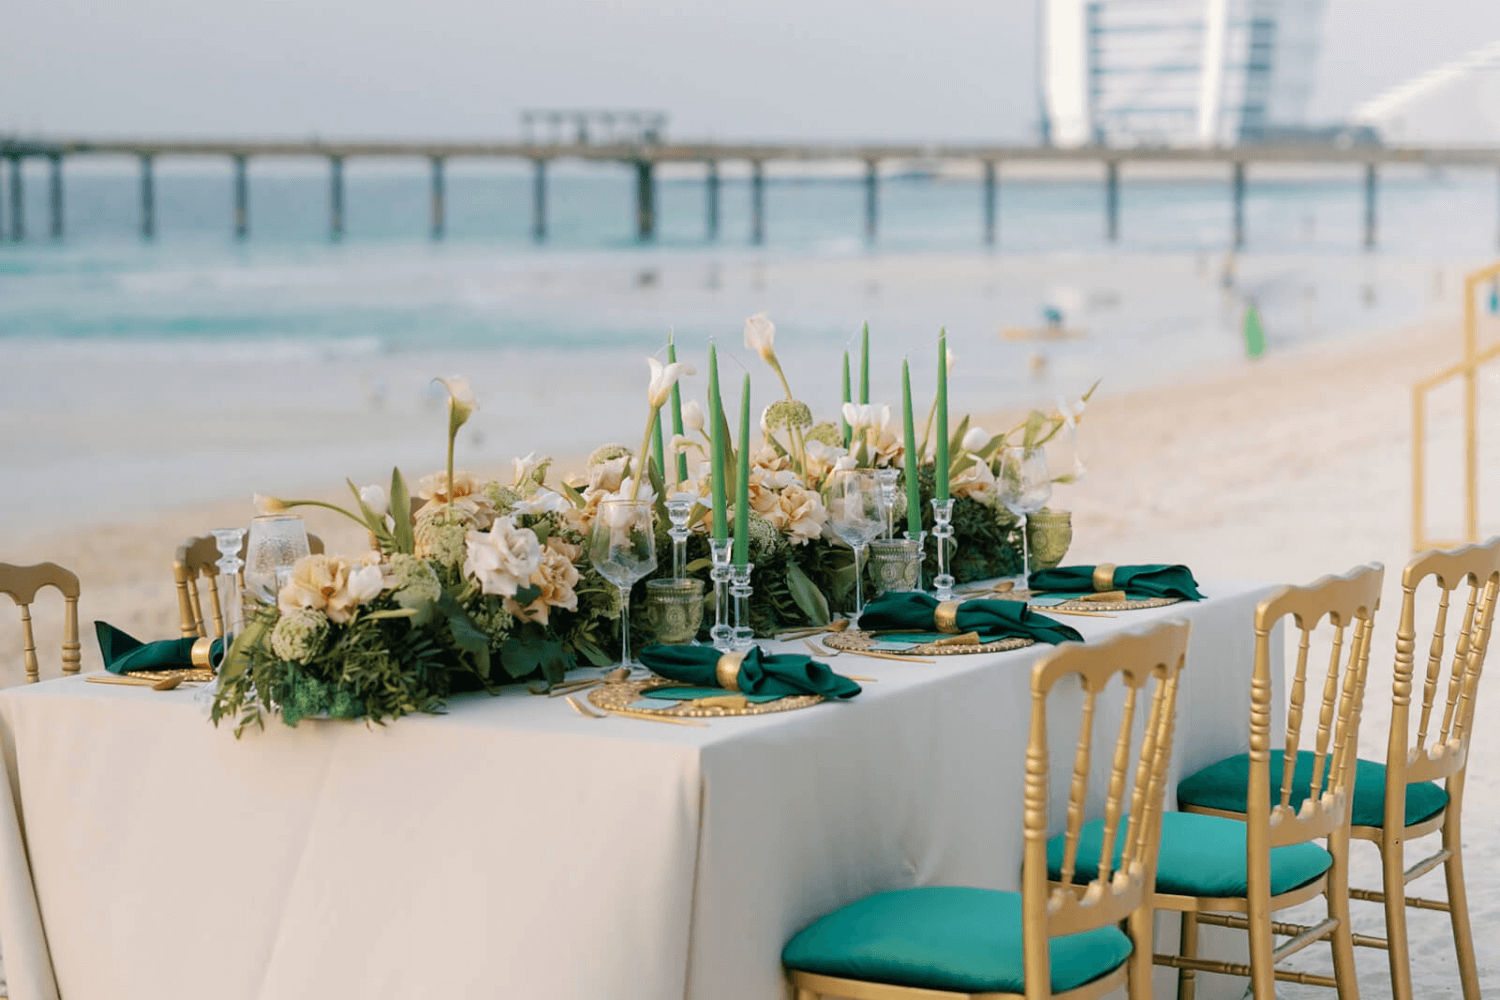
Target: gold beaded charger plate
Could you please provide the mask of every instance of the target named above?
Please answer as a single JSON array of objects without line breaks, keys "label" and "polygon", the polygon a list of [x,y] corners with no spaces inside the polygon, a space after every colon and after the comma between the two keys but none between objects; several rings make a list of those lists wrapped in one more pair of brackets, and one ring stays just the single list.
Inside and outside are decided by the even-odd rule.
[{"label": "gold beaded charger plate", "polygon": [[[1052,608],[1063,611],[1089,611],[1108,612],[1138,610],[1165,607],[1181,602],[1182,598],[1167,597],[1163,598],[1131,599],[1108,601],[1073,599],[1050,605],[1031,604],[1034,610],[1042,615]],[[1030,602],[1035,597],[1047,598],[1047,593],[1037,593],[1030,590],[1013,590],[1001,593],[971,594],[968,598],[998,599]]]},{"label": "gold beaded charger plate", "polygon": [[601,709],[651,715],[707,718],[767,714],[809,707],[825,700],[821,695],[790,695],[771,701],[756,703],[737,698],[735,692],[725,690],[720,696],[692,701],[661,701],[661,707],[644,707],[640,704],[646,692],[669,687],[694,687],[685,683],[657,677],[650,677],[604,684],[587,692],[588,701]]},{"label": "gold beaded charger plate", "polygon": [[211,669],[203,667],[193,667],[162,670],[154,670],[126,671],[126,676],[155,680],[161,680],[172,677],[179,677],[183,683],[206,682],[213,680],[214,674]]},{"label": "gold beaded charger plate", "polygon": [[1035,644],[1035,639],[1016,637],[986,642],[978,641],[977,635],[954,635],[935,642],[896,645],[889,642],[882,642],[882,633],[849,629],[842,632],[825,633],[821,638],[824,644],[834,649],[856,652],[878,652],[883,655],[923,657],[938,655],[958,655],[1000,652],[1023,648]]}]

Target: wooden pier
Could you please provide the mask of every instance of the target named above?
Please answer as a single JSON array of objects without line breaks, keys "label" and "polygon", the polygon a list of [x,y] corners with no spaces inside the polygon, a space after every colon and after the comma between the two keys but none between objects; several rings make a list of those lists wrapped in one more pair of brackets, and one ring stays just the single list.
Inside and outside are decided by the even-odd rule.
[{"label": "wooden pier", "polygon": [[431,170],[430,237],[441,240],[446,232],[445,164],[453,158],[529,161],[533,168],[532,237],[540,243],[547,237],[547,171],[550,163],[565,160],[617,163],[635,173],[636,237],[651,242],[657,231],[656,171],[662,164],[700,164],[705,172],[707,240],[719,238],[721,163],[749,163],[751,243],[762,244],[766,238],[765,169],[768,163],[843,161],[864,165],[864,238],[877,241],[881,164],[924,163],[967,163],[979,166],[981,198],[979,232],[982,243],[993,246],[999,238],[998,188],[1004,164],[1096,164],[1102,169],[1105,198],[1104,233],[1109,241],[1118,241],[1122,178],[1130,166],[1172,164],[1223,166],[1231,193],[1233,246],[1244,247],[1246,240],[1244,205],[1252,165],[1363,166],[1364,247],[1376,246],[1379,169],[1395,164],[1500,171],[1500,148],[1427,148],[1367,146],[1249,146],[1222,148],[1061,148],[993,145],[699,143],[631,140],[591,142],[581,132],[575,141],[447,142],[57,138],[43,141],[0,137],[0,158],[9,168],[8,200],[0,231],[16,243],[26,238],[22,165],[30,157],[49,161],[49,233],[54,240],[62,237],[64,212],[63,164],[66,157],[131,156],[140,162],[141,236],[150,240],[156,235],[154,166],[161,157],[224,157],[233,164],[232,217],[236,238],[248,238],[250,227],[248,171],[253,160],[265,157],[325,158],[330,170],[329,235],[333,241],[344,237],[344,164],[354,158],[427,159]]}]

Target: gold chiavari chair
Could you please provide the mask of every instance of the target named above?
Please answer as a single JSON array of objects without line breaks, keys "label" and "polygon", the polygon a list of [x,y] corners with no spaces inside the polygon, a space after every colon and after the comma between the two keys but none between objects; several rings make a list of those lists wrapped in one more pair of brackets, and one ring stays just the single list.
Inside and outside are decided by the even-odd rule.
[{"label": "gold chiavari chair", "polygon": [[[221,639],[224,633],[221,608],[217,585],[219,551],[215,540],[211,534],[190,538],[177,548],[174,558],[173,571],[179,607],[180,626],[183,637],[208,637],[208,621],[204,616],[199,587],[200,578],[206,580],[212,617],[213,635]],[[324,553],[324,544],[317,535],[308,534],[309,551],[314,554]],[[246,543],[242,543],[239,557],[244,558]],[[243,585],[243,570],[239,578]]]},{"label": "gold chiavari chair", "polygon": [[[1037,661],[1031,675],[1032,704],[1024,803],[1025,844],[1021,893],[958,887],[927,887],[879,893],[826,915],[798,933],[785,947],[782,958],[798,1000],[840,997],[855,1000],[955,1000],[1009,997],[1091,1000],[1125,984],[1131,1000],[1151,997],[1151,890],[1175,716],[1176,694],[1191,626],[1184,622],[1167,622],[1148,631],[1123,634],[1093,647],[1067,643]],[[1063,833],[1049,841],[1048,696],[1062,678],[1077,675],[1082,683],[1084,705]],[[1117,676],[1123,681],[1122,717],[1113,747],[1103,818],[1085,824],[1096,704]],[[1120,844],[1114,852],[1099,851],[1086,865],[1079,851],[1091,832],[1096,843]],[[1150,705],[1143,725],[1136,716],[1144,700]],[[1131,768],[1135,729],[1142,731]],[[1156,690],[1141,698],[1153,678]]]},{"label": "gold chiavari chair", "polygon": [[[1374,619],[1379,603],[1384,567],[1373,564],[1302,587],[1287,587],[1260,603],[1255,614],[1255,656],[1251,687],[1250,752],[1220,761],[1181,781],[1177,794],[1182,813],[1168,815],[1158,867],[1155,906],[1182,913],[1180,955],[1156,955],[1155,963],[1179,968],[1178,1000],[1193,1000],[1197,971],[1250,977],[1254,1000],[1274,1000],[1276,979],[1337,988],[1340,1000],[1358,1000],[1349,911],[1348,858],[1359,727]],[[1290,679],[1284,750],[1271,751],[1272,678],[1271,658],[1272,629],[1289,616],[1300,633],[1296,663]],[[1250,965],[1202,959],[1197,953],[1199,923],[1248,930]],[[1305,711],[1311,638],[1325,619],[1333,632],[1321,699],[1312,714]],[[1280,961],[1323,939],[1331,944],[1335,975],[1330,977],[1275,968]],[[1326,899],[1327,919],[1312,927],[1272,921],[1274,912],[1321,897]],[[1311,751],[1301,750],[1303,720],[1315,721]],[[1275,935],[1290,937],[1278,947]]]},{"label": "gold chiavari chair", "polygon": [[0,563],[0,592],[9,595],[21,609],[24,661],[27,683],[37,683],[40,678],[30,607],[41,589],[48,586],[54,587],[63,595],[65,602],[64,633],[61,656],[61,672],[65,675],[76,674],[80,671],[81,655],[78,620],[79,580],[74,573],[54,563],[23,566]]},{"label": "gold chiavari chair", "polygon": [[[1449,911],[1464,999],[1479,1000],[1480,991],[1463,874],[1460,818],[1478,685],[1491,633],[1500,581],[1500,536],[1480,545],[1423,554],[1408,564],[1403,574],[1403,601],[1393,670],[1392,713],[1386,764],[1359,760],[1353,806],[1352,837],[1376,843],[1382,858],[1383,891],[1351,890],[1352,898],[1384,904],[1394,1000],[1413,1000],[1405,913],[1407,907]],[[1416,742],[1410,738],[1410,715],[1416,635],[1416,590],[1430,576],[1441,590],[1423,687]],[[1450,595],[1465,582],[1469,589],[1462,623],[1456,640],[1441,719],[1430,746],[1427,742],[1441,680]],[[1449,895],[1446,902],[1405,896],[1405,884],[1443,866]],[[1404,842],[1441,831],[1442,849],[1409,867],[1405,867]],[[1379,939],[1359,939],[1356,943],[1380,948]]]},{"label": "gold chiavari chair", "polygon": [[[1460,818],[1477,690],[1491,633],[1500,578],[1500,540],[1499,536],[1481,545],[1425,553],[1409,562],[1402,575],[1403,597],[1393,670],[1392,707],[1386,763],[1357,760],[1351,815],[1351,837],[1375,843],[1382,857],[1383,892],[1350,889],[1351,899],[1385,904],[1387,938],[1354,935],[1354,945],[1388,950],[1394,1000],[1413,1000],[1405,913],[1407,907],[1449,912],[1464,1000],[1479,1000],[1478,976],[1462,867]],[[1429,646],[1415,741],[1410,729],[1417,632],[1417,590],[1431,577],[1440,591]],[[1444,702],[1439,706],[1450,599],[1463,584],[1469,585],[1461,625],[1455,642]],[[1447,901],[1406,897],[1406,884],[1442,866],[1449,890]],[[1437,852],[1409,867],[1405,866],[1404,842],[1441,831],[1443,845]],[[1299,788],[1307,785],[1311,772],[1300,757],[1295,780]],[[1429,745],[1435,710],[1442,715]]]}]

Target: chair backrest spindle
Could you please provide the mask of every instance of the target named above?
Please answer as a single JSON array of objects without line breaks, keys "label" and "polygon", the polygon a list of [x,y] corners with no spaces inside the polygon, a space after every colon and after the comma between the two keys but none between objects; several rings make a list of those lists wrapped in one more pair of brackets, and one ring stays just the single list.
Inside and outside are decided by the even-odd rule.
[{"label": "chair backrest spindle", "polygon": [[40,669],[30,608],[40,590],[51,586],[61,593],[64,599],[63,639],[61,645],[61,672],[65,675],[78,674],[81,663],[81,646],[79,638],[78,605],[81,590],[77,575],[53,562],[26,566],[0,563],[0,593],[8,594],[20,609],[23,638],[23,658],[27,684],[40,681]]}]

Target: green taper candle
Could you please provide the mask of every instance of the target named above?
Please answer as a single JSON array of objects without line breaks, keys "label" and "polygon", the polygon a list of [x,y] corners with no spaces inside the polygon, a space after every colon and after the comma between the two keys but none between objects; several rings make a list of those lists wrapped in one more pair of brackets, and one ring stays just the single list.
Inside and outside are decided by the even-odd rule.
[{"label": "green taper candle", "polygon": [[941,329],[939,342],[936,404],[937,410],[935,452],[935,499],[942,501],[949,500],[949,426],[948,421],[946,329]]},{"label": "green taper candle", "polygon": [[[679,383],[674,381],[671,390],[672,424],[674,436],[682,436],[684,432],[684,427]],[[679,453],[676,458],[676,483],[680,484],[688,476],[687,459],[686,453]],[[677,361],[674,343],[669,333],[668,356],[668,362],[672,363]]]},{"label": "green taper candle", "polygon": [[743,381],[739,434],[733,548],[733,563],[738,566],[749,564],[749,525],[750,431],[750,376],[746,374]]},{"label": "green taper candle", "polygon": [[[842,400],[845,403],[851,403],[851,377],[849,352],[845,350],[843,354]],[[846,449],[850,446],[852,435],[852,428],[846,419],[841,417],[841,421],[844,445]]]},{"label": "green taper candle", "polygon": [[661,410],[658,408],[655,413],[655,419],[652,431],[652,463],[658,477],[665,483],[666,470],[665,461],[665,452]]},{"label": "green taper candle", "polygon": [[905,457],[904,468],[907,508],[907,538],[916,539],[922,531],[922,514],[920,502],[919,473],[919,459],[914,428],[911,387],[908,362],[903,359],[903,418]]},{"label": "green taper candle", "polygon": [[711,439],[712,448],[711,463],[713,538],[721,543],[728,538],[727,505],[725,478],[725,446],[723,435],[722,405],[719,388],[716,353],[716,345],[711,345],[710,351],[709,396],[709,420],[712,428]]},{"label": "green taper candle", "polygon": [[870,403],[870,368],[869,335],[868,322],[863,324],[862,335],[859,403],[863,404]]}]

